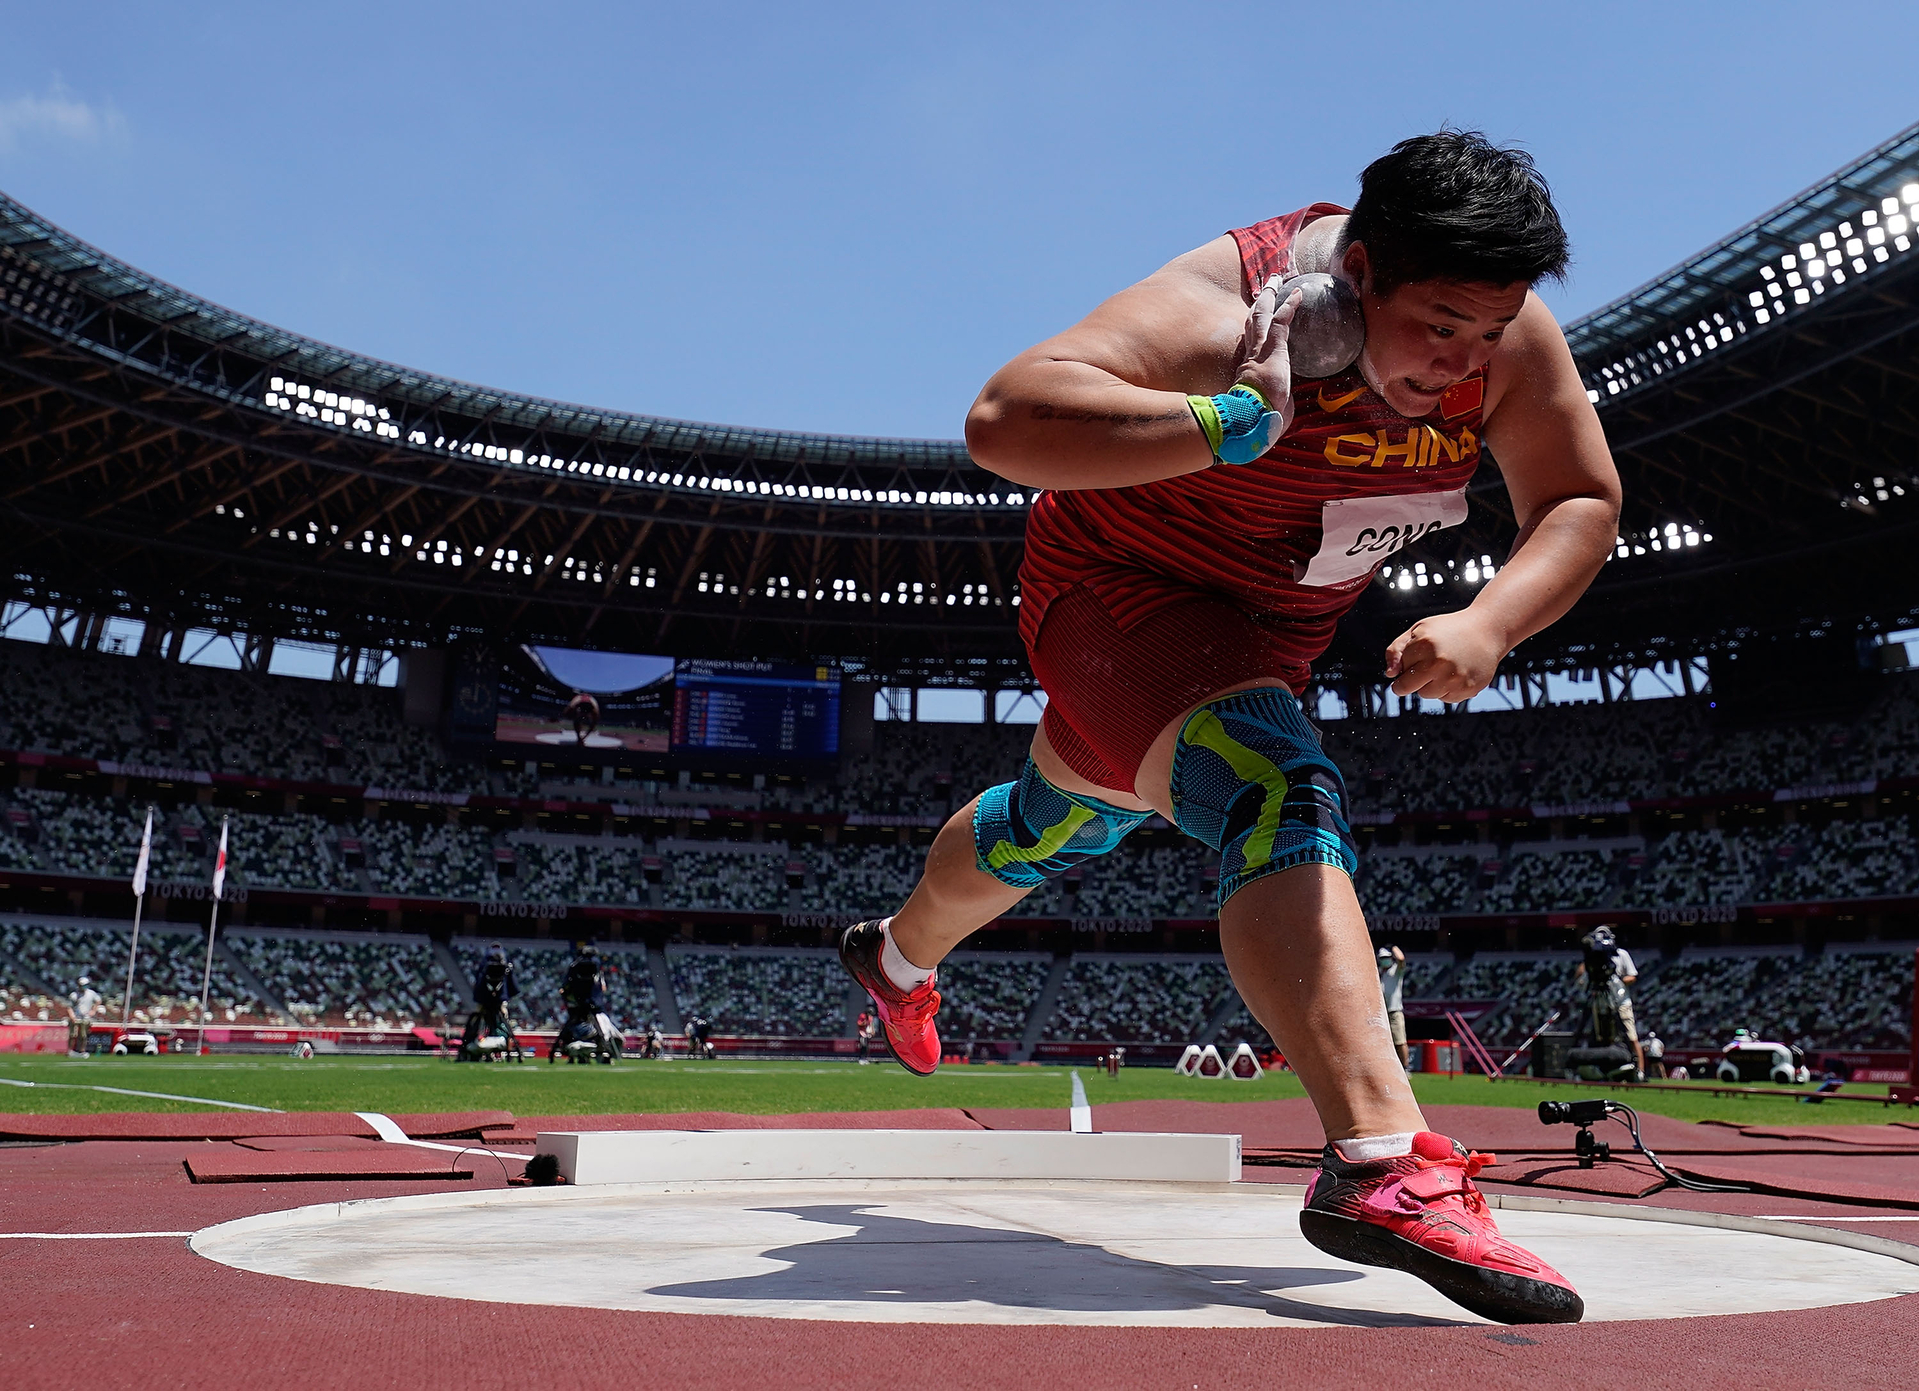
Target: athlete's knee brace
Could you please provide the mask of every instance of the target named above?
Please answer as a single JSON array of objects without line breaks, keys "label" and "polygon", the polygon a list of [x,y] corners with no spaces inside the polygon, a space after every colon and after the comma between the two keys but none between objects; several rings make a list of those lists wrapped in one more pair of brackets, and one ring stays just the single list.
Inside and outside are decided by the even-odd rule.
[{"label": "athlete's knee brace", "polygon": [[1337,768],[1324,754],[1295,697],[1283,687],[1262,688],[1224,697],[1195,710],[1183,725],[1175,749],[1170,782],[1177,826],[1221,853],[1219,904],[1256,878],[1309,863],[1333,865],[1352,875],[1358,859],[1345,814],[1343,781]]},{"label": "athlete's knee brace", "polygon": [[1152,813],[1124,810],[1087,795],[1067,792],[1051,784],[1029,757],[1018,780],[993,787],[979,797],[973,823],[978,868],[1013,887],[1035,888],[1085,860],[1107,853]]}]

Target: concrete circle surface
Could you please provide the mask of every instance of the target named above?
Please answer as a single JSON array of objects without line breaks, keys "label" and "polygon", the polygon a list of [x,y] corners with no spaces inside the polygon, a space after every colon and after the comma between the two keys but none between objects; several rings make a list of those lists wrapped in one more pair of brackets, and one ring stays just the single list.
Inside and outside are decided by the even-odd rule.
[{"label": "concrete circle surface", "polygon": [[[1423,1325],[1480,1321],[1408,1275],[1341,1263],[1313,1249],[1298,1233],[1299,1190],[1266,1185],[955,1181],[834,1181],[635,1184],[430,1195],[303,1207],[203,1228],[189,1243],[198,1254],[239,1269],[322,1283],[496,1302],[778,1318],[904,1322],[1215,1326]],[[1590,1321],[1758,1312],[1869,1301],[1919,1291],[1919,1265],[1882,1252],[1713,1225],[1710,1215],[1678,1214],[1680,1222],[1508,1208],[1496,1213],[1502,1229],[1565,1273],[1582,1292]]]}]

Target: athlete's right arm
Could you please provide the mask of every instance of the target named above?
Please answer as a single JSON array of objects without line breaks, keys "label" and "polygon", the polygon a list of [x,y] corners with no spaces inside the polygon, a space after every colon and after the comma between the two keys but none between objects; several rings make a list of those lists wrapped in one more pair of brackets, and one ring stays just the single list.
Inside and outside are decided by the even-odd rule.
[{"label": "athlete's right arm", "polygon": [[1203,470],[1215,463],[1211,447],[1185,397],[1225,392],[1236,381],[1248,314],[1236,242],[1223,235],[1104,302],[1081,322],[1013,359],[986,384],[966,419],[966,439],[974,461],[1014,483],[1051,490],[1123,487]]}]

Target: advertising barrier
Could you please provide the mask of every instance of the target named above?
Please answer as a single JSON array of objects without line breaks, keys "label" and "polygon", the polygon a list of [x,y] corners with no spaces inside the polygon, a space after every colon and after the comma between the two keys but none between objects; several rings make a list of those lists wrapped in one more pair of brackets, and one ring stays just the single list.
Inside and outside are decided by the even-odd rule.
[{"label": "advertising barrier", "polygon": [[0,1053],[47,1053],[64,1054],[67,1050],[67,1024],[53,1023],[0,1024]]}]

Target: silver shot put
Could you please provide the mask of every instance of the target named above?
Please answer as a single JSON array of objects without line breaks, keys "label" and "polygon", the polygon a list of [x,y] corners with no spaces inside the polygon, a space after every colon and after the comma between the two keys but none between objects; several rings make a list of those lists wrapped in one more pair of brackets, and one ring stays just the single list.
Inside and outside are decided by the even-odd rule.
[{"label": "silver shot put", "polygon": [[1350,285],[1328,273],[1312,272],[1288,277],[1277,286],[1278,303],[1283,304],[1296,289],[1302,296],[1290,327],[1289,350],[1294,379],[1327,378],[1344,371],[1356,361],[1365,341],[1365,323],[1360,298]]}]

